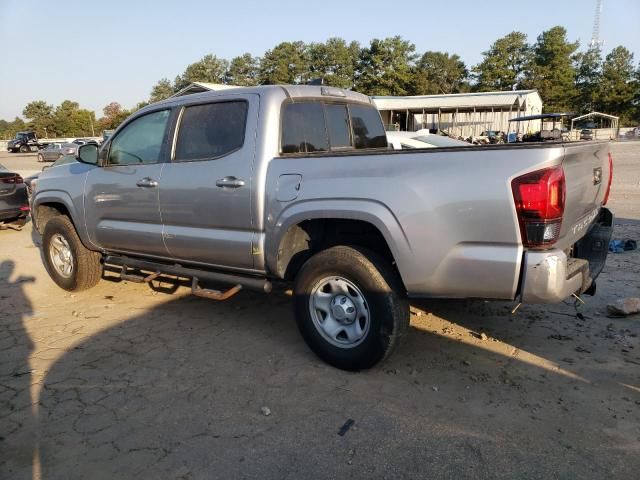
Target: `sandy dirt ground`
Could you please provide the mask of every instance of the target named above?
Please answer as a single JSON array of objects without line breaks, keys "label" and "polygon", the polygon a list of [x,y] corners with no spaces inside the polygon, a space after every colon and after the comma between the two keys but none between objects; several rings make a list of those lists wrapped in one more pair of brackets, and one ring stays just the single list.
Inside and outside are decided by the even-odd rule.
[{"label": "sandy dirt ground", "polygon": [[[98,479],[127,478],[180,479],[243,478],[313,479],[318,478],[587,479],[638,478],[640,459],[640,315],[608,319],[605,305],[615,299],[640,295],[640,251],[610,255],[595,297],[585,297],[586,305],[576,308],[573,301],[551,306],[523,306],[512,316],[513,303],[470,301],[430,301],[413,304],[410,334],[389,361],[367,372],[347,373],[325,365],[310,352],[297,332],[288,295],[281,289],[270,295],[244,292],[222,304],[191,296],[185,287],[171,294],[156,292],[170,285],[149,286],[107,279],[91,290],[73,295],[56,288],[42,266],[38,246],[40,239],[28,225],[21,231],[0,231],[0,479]],[[613,144],[616,174],[610,205],[619,217],[614,237],[640,239],[640,142]],[[39,169],[34,155],[0,155],[0,163],[27,173]]]}]

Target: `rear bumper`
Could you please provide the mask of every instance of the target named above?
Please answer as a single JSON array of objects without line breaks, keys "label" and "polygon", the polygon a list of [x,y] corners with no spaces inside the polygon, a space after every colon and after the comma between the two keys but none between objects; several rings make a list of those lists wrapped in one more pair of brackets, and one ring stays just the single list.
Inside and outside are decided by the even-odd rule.
[{"label": "rear bumper", "polygon": [[523,276],[520,300],[526,303],[557,303],[562,301],[573,294],[580,294],[589,289],[601,271],[605,263],[613,227],[613,216],[608,209],[602,208],[597,221],[591,227],[585,236],[574,247],[574,257],[569,258],[564,251],[557,249],[525,252],[523,266]]}]

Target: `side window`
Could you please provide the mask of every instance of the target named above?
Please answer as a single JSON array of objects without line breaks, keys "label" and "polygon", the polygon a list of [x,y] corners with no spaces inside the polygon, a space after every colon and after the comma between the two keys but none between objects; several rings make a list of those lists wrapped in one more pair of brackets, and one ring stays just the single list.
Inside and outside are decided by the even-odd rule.
[{"label": "side window", "polygon": [[347,106],[343,104],[326,104],[325,107],[326,120],[330,143],[332,149],[341,148],[351,148],[351,138],[349,124],[349,116]]},{"label": "side window", "polygon": [[379,112],[373,107],[358,105],[350,105],[351,118],[355,147],[356,149],[377,148],[388,148],[387,138],[383,127]]},{"label": "side window", "polygon": [[174,161],[179,162],[212,159],[228,154],[240,148],[244,142],[248,105],[247,101],[230,101],[186,107],[183,112],[178,134]]},{"label": "side window", "polygon": [[309,103],[290,103],[285,105],[283,114],[281,147],[282,153],[305,153],[329,150],[329,144],[324,115],[323,104],[307,102]]},{"label": "side window", "polygon": [[126,126],[111,142],[108,163],[112,165],[151,164],[159,162],[161,150],[170,113],[170,110],[163,110],[139,117]]}]

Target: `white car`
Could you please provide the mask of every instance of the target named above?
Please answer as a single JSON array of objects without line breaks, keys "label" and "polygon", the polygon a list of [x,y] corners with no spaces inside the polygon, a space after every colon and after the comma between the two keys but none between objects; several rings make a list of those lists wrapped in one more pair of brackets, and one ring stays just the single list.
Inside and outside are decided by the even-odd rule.
[{"label": "white car", "polygon": [[429,148],[458,147],[468,147],[472,144],[463,141],[440,135],[430,133],[426,130],[420,130],[416,132],[386,132],[388,141],[394,150],[406,149]]}]

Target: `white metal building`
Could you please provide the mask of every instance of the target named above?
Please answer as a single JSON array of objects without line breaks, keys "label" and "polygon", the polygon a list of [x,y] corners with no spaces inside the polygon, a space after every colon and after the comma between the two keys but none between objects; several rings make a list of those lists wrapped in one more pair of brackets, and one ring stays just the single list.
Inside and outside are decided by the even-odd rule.
[{"label": "white metal building", "polygon": [[[376,96],[372,98],[381,115],[387,129],[413,131],[423,128],[446,131],[453,136],[467,137],[480,135],[484,131],[491,130],[509,132],[509,120],[515,117],[542,114],[542,100],[537,90],[518,90],[520,91],[488,92],[437,95],[396,97],[392,96]],[[540,120],[533,120],[520,125],[520,129],[525,133],[540,131]]]},{"label": "white metal building", "polygon": [[175,93],[170,97],[177,97],[196,93],[200,93],[208,91],[215,91],[228,89],[233,88],[238,88],[237,86],[233,85],[222,84],[202,82],[192,82],[187,86]]}]

